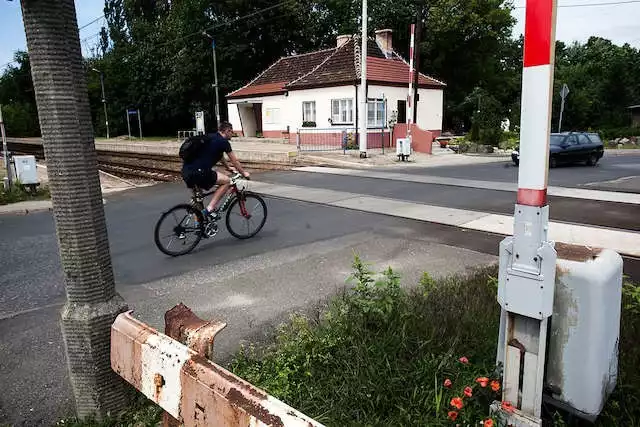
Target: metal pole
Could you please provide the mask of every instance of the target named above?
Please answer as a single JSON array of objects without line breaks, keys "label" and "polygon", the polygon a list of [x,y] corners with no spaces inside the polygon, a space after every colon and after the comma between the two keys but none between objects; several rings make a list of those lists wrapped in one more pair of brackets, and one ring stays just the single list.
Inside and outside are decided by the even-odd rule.
[{"label": "metal pole", "polygon": [[561,131],[563,114],[565,105],[565,97],[561,97],[561,107],[559,119],[558,130],[559,134]]},{"label": "metal pole", "polygon": [[413,122],[414,94],[413,88],[414,80],[414,56],[415,34],[415,24],[411,24],[410,47],[410,51],[409,56],[410,60],[409,69],[409,92],[407,100],[407,115],[406,119],[407,123],[407,134],[406,136],[410,144],[412,140],[412,134],[411,130]]},{"label": "metal pole", "polygon": [[140,111],[138,108],[137,112],[137,116],[139,125],[139,130],[140,138],[141,140],[143,136],[142,136],[141,119],[140,115]]},{"label": "metal pole", "polygon": [[[514,215],[514,235],[501,241],[500,250],[498,300],[502,309],[498,348],[498,359],[504,362],[503,401],[510,401],[516,409],[515,413],[507,413],[507,424],[541,426],[541,411],[547,337],[547,324],[553,310],[557,253],[547,236],[549,225],[549,207],[547,201],[548,168],[553,82],[556,14],[557,6],[556,0],[527,0],[525,14],[525,36],[522,81],[520,161],[517,198]],[[521,416],[527,417],[527,423],[513,422]]]},{"label": "metal pole", "polygon": [[359,118],[359,124],[360,136],[359,145],[360,157],[367,157],[367,83],[367,50],[368,46],[367,27],[368,22],[367,11],[367,0],[362,0],[362,14],[361,37],[361,69],[360,98],[361,112]]},{"label": "metal pole", "polygon": [[128,131],[129,140],[130,140],[132,136],[131,134],[130,123],[130,117],[128,108],[126,111],[126,115]]},{"label": "metal pole", "polygon": [[105,118],[106,134],[106,138],[108,139],[110,138],[108,117],[106,99],[105,94],[103,73],[101,72],[100,71],[100,76],[102,95],[102,101],[104,109]]},{"label": "metal pole", "polygon": [[5,166],[7,181],[10,188],[12,184],[12,176],[10,168],[10,162],[8,156],[8,149],[2,112],[2,106],[0,106],[0,132],[1,132],[3,151],[4,165]]},{"label": "metal pole", "polygon": [[219,92],[218,81],[217,66],[217,62],[215,44],[215,42],[212,38],[212,53],[213,57],[214,75],[215,98],[216,108],[216,119],[217,123],[216,128],[220,125],[220,111]]}]

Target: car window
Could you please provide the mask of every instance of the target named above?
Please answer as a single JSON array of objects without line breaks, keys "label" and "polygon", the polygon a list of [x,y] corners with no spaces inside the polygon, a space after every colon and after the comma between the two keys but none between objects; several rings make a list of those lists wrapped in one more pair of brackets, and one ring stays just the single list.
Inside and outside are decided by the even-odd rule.
[{"label": "car window", "polygon": [[589,134],[589,137],[592,142],[598,144],[602,144],[602,140],[600,139],[599,135],[594,133],[595,134]]},{"label": "car window", "polygon": [[560,146],[562,145],[565,138],[565,135],[551,135],[550,138],[550,143],[551,145]]},{"label": "car window", "polygon": [[578,141],[576,135],[570,135],[567,139],[566,143],[569,145],[577,145],[578,143]]},{"label": "car window", "polygon": [[579,144],[584,145],[590,145],[591,143],[591,142],[587,136],[583,134],[582,134],[578,136],[578,138]]}]

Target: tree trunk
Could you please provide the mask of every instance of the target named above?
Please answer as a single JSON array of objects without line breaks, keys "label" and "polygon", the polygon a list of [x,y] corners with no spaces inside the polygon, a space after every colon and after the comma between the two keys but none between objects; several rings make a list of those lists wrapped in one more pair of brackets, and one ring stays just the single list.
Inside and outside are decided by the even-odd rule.
[{"label": "tree trunk", "polygon": [[122,408],[125,403],[123,381],[110,369],[110,327],[116,315],[127,309],[125,303],[115,291],[114,277],[111,263],[90,113],[85,72],[83,67],[74,0],[22,0],[21,4],[49,179],[61,261],[68,300],[62,314],[62,327],[71,382],[75,397],[78,416],[83,417],[93,414],[99,418]]}]

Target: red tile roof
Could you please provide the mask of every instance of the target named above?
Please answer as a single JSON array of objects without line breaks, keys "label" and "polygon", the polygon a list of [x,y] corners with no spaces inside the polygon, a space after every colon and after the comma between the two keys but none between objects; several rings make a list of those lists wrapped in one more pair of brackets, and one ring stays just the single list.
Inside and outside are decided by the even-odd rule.
[{"label": "red tile roof", "polygon": [[[227,98],[237,98],[258,95],[278,94],[290,90],[351,84],[358,84],[360,77],[360,71],[357,67],[360,49],[358,39],[354,37],[340,47],[280,59],[255,79],[244,87],[229,94]],[[369,40],[367,50],[367,79],[372,82],[391,85],[408,84],[409,80],[409,66],[400,56],[395,53],[387,59],[374,40]],[[419,87],[444,88],[445,84],[420,73],[419,82]]]},{"label": "red tile roof", "polygon": [[256,95],[277,94],[286,92],[285,85],[288,83],[286,82],[280,82],[261,84],[253,84],[239,89],[228,95],[228,97],[244,97]]}]

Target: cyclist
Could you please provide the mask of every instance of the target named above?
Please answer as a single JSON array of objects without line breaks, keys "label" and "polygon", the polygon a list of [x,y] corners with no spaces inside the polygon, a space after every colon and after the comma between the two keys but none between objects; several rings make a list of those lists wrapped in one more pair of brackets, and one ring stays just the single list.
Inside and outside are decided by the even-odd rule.
[{"label": "cyclist", "polygon": [[203,210],[203,215],[213,220],[220,219],[217,205],[230,186],[230,177],[224,173],[212,169],[221,160],[227,170],[232,171],[224,157],[225,153],[236,170],[246,178],[250,178],[250,174],[243,169],[229,142],[232,136],[232,125],[228,122],[221,122],[217,133],[212,136],[207,135],[203,140],[203,144],[198,150],[197,156],[192,160],[183,164],[182,173],[183,178],[188,188],[198,187],[206,191],[215,185],[219,185],[206,209]]}]

